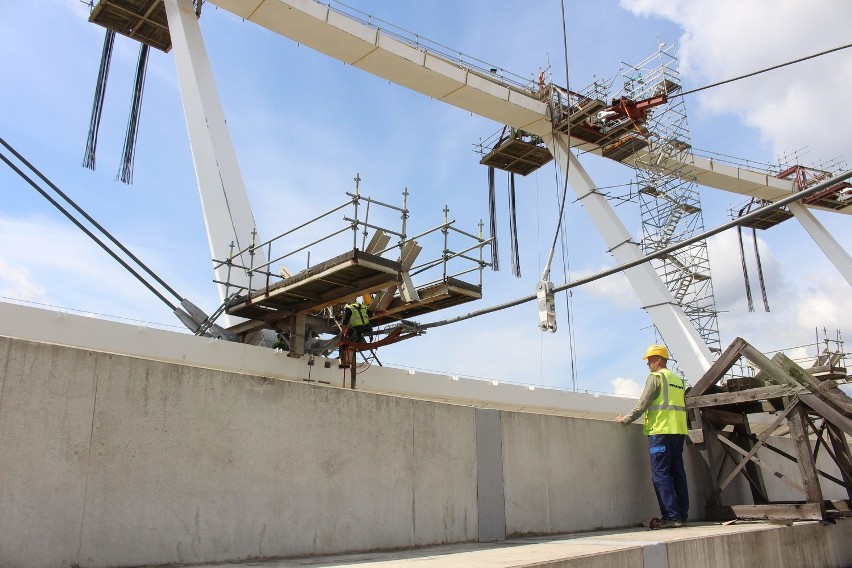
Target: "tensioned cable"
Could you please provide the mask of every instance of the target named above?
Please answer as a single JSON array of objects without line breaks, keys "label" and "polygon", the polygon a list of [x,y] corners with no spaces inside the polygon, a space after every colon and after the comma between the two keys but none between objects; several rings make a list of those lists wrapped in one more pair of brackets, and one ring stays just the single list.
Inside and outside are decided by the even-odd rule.
[{"label": "tensioned cable", "polygon": [[852,47],[852,43],[838,47],[814,54],[791,61],[760,70],[740,76],[715,83],[687,91],[682,92],[671,95],[670,99],[677,96],[683,96],[726,84],[761,74],[770,71],[794,64],[835,52]]},{"label": "tensioned cable", "polygon": [[[637,259],[574,281],[553,288],[554,293],[574,288],[634,267],[649,261],[663,256],[680,249],[756,218],[769,211],[774,210],[793,202],[798,201],[852,177],[852,169],[821,183],[760,208],[740,218],[736,219],[671,246],[666,247]],[[428,329],[438,327],[509,308],[537,299],[537,295],[529,295],[515,300],[445,320],[421,325],[420,329]]]},{"label": "tensioned cable", "polygon": [[174,311],[178,308],[166,298],[121,258],[93,233],[75,218],[59,203],[49,195],[33,180],[24,172],[9,160],[4,154],[0,153],[0,159],[4,162],[24,180],[29,184],[56,208],[100,246],[151,291]]},{"label": "tensioned cable", "polygon": [[[669,96],[669,99],[680,96],[684,96],[737,81],[748,78],[767,72],[812,59],[852,47],[852,43],[841,46],[780,64],[776,65],[736,77],[707,85],[698,88],[676,93]],[[577,154],[580,156],[594,151],[594,148],[589,150],[581,151]]]},{"label": "tensioned cable", "polygon": [[5,147],[20,161],[24,164],[89,222],[103,234],[125,254],[141,267],[143,270],[153,278],[171,294],[176,298],[182,300],[182,297],[155,273],[151,270],[129,250],[94,219],[89,215],[72,200],[25,158],[5,141],[1,136],[0,143]]},{"label": "tensioned cable", "polygon": [[[576,346],[573,323],[574,321],[572,293],[569,290],[565,295],[565,301],[568,325],[568,334],[569,350],[571,369],[572,389],[575,393],[577,389],[577,372],[576,365],[577,361],[576,354]],[[567,254],[568,248],[566,231],[562,230],[560,233],[560,240],[563,270],[563,281],[568,282],[570,271],[570,259]]]},{"label": "tensioned cable", "polygon": [[[112,249],[76,218],[23,171],[4,155],[0,152],[0,160],[6,163],[9,167],[53,205],[57,209],[126,269],[162,301],[174,311],[178,308],[123,259],[116,254]],[[0,143],[8,149],[22,162],[34,172],[64,199],[126,254],[176,298],[183,301],[183,298],[149,269],[140,260],[78,206],[4,140],[0,137]]]},{"label": "tensioned cable", "polygon": [[86,147],[82,166],[92,170],[95,170],[96,154],[99,127],[102,115],[104,101],[115,35],[114,30],[107,30],[105,36],[102,54],[93,102]]},{"label": "tensioned cable", "polygon": [[[570,166],[570,160],[567,160],[561,203],[558,215],[558,222],[553,241],[549,252],[548,259],[542,273],[541,279],[549,282],[551,266],[554,255],[558,237],[561,229],[564,210],[567,199],[568,173]],[[564,0],[561,0],[563,42],[563,49],[565,69],[566,89],[570,93],[567,34]],[[570,139],[570,125],[567,133]]]}]

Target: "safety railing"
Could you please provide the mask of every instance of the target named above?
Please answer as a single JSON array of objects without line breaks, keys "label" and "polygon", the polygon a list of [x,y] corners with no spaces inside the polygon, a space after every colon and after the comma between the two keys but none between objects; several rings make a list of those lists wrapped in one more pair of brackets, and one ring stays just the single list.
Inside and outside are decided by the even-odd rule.
[{"label": "safety railing", "polygon": [[[492,239],[482,237],[482,220],[478,236],[456,228],[454,220],[449,219],[449,209],[445,206],[443,223],[411,236],[407,235],[410,212],[407,206],[408,190],[404,190],[402,206],[393,205],[361,194],[359,188],[360,177],[356,177],[355,192],[345,192],[348,200],[263,242],[257,242],[257,231],[252,232],[252,244],[238,251],[231,242],[229,259],[213,259],[215,270],[226,267],[226,280],[214,282],[226,286],[226,294],[248,295],[271,286],[292,275],[289,268],[283,267],[276,273],[273,267],[286,261],[304,260],[306,269],[311,267],[311,257],[317,258],[317,252],[329,259],[347,250],[357,250],[377,256],[389,255],[396,251],[401,252],[409,242],[417,241],[426,251],[427,244],[436,245],[434,235],[442,235],[440,256],[408,268],[410,276],[424,275],[433,279],[424,286],[478,272],[478,285],[482,286],[482,271],[492,264],[484,260],[484,247],[491,245]],[[379,250],[369,250],[368,236],[379,232],[389,235],[394,242]],[[333,214],[346,210],[340,219],[345,223],[327,233],[327,227],[333,223]],[[388,228],[387,217],[394,213],[399,215],[400,223],[398,230]],[[248,276],[248,284],[238,284],[232,276],[240,273],[239,281],[245,282],[244,274]],[[304,244],[292,245],[293,241],[300,238]],[[268,259],[256,263],[259,258]],[[248,259],[247,265],[240,259]]]},{"label": "safety railing", "polygon": [[495,80],[504,86],[520,90],[528,94],[535,91],[535,82],[533,77],[527,78],[498,66],[493,65],[415,33],[373,16],[337,0],[326,2],[316,1],[321,4],[336,12],[358,21],[370,27],[378,30],[418,50],[435,55],[453,64],[481,75]]}]

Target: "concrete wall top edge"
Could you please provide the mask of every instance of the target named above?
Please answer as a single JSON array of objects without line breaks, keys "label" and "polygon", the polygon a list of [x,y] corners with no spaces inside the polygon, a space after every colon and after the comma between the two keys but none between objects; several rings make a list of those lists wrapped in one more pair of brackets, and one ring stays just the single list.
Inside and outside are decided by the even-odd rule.
[{"label": "concrete wall top edge", "polygon": [[[338,388],[342,386],[340,370],[332,359],[328,369],[323,365],[324,359],[318,358],[316,365],[310,366],[307,358],[292,358],[268,348],[196,337],[190,334],[156,329],[8,303],[0,302],[0,336],[9,337],[206,368],[277,379],[300,381],[309,379]],[[636,401],[612,396],[577,393],[546,388],[504,383],[460,377],[454,381],[454,375],[431,373],[386,367],[373,368],[358,377],[363,390],[385,395],[418,398],[468,406],[488,406],[546,414],[570,413],[609,419],[630,409]]]}]

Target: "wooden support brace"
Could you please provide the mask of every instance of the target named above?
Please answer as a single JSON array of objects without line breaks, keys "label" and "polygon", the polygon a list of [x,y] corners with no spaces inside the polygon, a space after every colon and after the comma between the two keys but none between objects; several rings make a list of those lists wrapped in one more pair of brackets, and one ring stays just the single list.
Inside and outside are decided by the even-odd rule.
[{"label": "wooden support brace", "polygon": [[289,339],[290,349],[287,356],[291,357],[298,358],[304,355],[305,343],[305,314],[296,314],[290,321],[290,337]]},{"label": "wooden support brace", "polygon": [[820,504],[824,508],[823,498],[817,475],[804,418],[804,409],[800,404],[796,404],[796,409],[792,411],[788,417],[790,432],[796,448],[799,468],[804,486],[807,502]]},{"label": "wooden support brace", "polygon": [[828,431],[830,440],[834,449],[834,460],[842,475],[847,492],[847,498],[852,499],[852,459],[850,459],[850,451],[848,442],[842,431],[834,425],[828,425]]},{"label": "wooden support brace", "polygon": [[754,444],[750,451],[745,455],[745,459],[737,465],[720,486],[722,491],[733,479],[741,469],[751,462],[751,459],[763,445],[768,437],[773,433],[792,410],[795,405],[789,405],[761,435]]},{"label": "wooden support brace", "polygon": [[721,502],[721,493],[718,487],[717,479],[715,474],[718,461],[716,455],[718,448],[714,442],[717,435],[716,431],[709,425],[705,424],[701,415],[701,410],[697,409],[689,410],[691,431],[697,431],[701,433],[700,441],[693,439],[704,462],[704,467],[700,468],[703,473],[705,501],[705,507],[712,506],[719,506]]},{"label": "wooden support brace", "polygon": [[807,392],[804,388],[792,385],[774,385],[770,386],[754,388],[736,392],[716,393],[697,396],[691,396],[686,399],[687,408],[711,407],[713,406],[734,404],[760,401],[778,398],[791,395],[800,392]]},{"label": "wooden support brace", "polygon": [[723,520],[732,518],[754,520],[825,520],[823,509],[814,504],[806,503],[804,504],[779,504],[757,505],[740,505],[716,507],[707,509],[708,518]]},{"label": "wooden support brace", "polygon": [[702,410],[704,418],[709,421],[719,424],[728,425],[741,425],[747,422],[745,414],[709,408],[706,408]]},{"label": "wooden support brace", "polygon": [[708,389],[719,381],[730,368],[734,365],[741,355],[742,348],[748,344],[743,338],[736,338],[731,344],[696,383],[692,388],[687,396],[687,403],[690,398],[705,394]]},{"label": "wooden support brace", "polygon": [[[778,479],[789,487],[807,495],[806,489],[802,487],[792,481],[780,472],[753,455],[749,459],[761,467],[772,473]],[[719,436],[719,441],[743,456],[745,456],[749,453],[744,450],[723,436]]]}]

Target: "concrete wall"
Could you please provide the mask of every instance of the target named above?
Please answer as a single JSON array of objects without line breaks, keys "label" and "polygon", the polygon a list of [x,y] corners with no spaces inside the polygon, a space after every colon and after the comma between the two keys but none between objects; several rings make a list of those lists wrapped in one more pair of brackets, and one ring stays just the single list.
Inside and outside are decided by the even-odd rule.
[{"label": "concrete wall", "polygon": [[240,375],[0,337],[0,566],[113,566],[223,560],[401,547],[477,539],[474,409]]},{"label": "concrete wall", "polygon": [[[337,361],[320,358],[292,358],[281,352],[252,345],[199,338],[187,333],[180,333],[0,302],[0,336],[57,344],[103,352],[133,356],[146,359],[251,375],[292,380],[307,380],[339,386],[343,384],[343,371],[337,367]],[[452,375],[373,365],[365,372],[359,372],[357,382],[359,391],[399,395],[404,397],[489,408],[608,420],[631,409],[635,400],[611,396],[577,393],[554,389],[474,379]]]},{"label": "concrete wall", "polygon": [[[627,526],[660,514],[652,486],[646,438],[639,425],[626,426],[610,422],[503,412],[502,419],[507,534],[511,535],[568,532]],[[690,485],[690,517],[694,519],[703,517],[702,489],[697,481],[691,481]],[[688,477],[694,479],[692,463],[695,458],[691,447],[686,447],[685,456]]]},{"label": "concrete wall", "polygon": [[[801,476],[798,464],[766,448],[761,448],[756,455],[765,464],[781,474],[793,484],[802,487]],[[803,490],[798,490],[785,483],[766,469],[763,469],[763,479],[771,501],[791,501],[802,500],[806,498]],[[846,490],[843,486],[820,476],[820,485],[825,500],[845,500],[849,498]],[[819,470],[840,480],[842,479],[842,474],[823,445],[819,450],[816,465]],[[776,437],[770,436],[767,443],[791,455],[796,456],[796,448],[792,439],[785,437]],[[811,440],[812,448],[815,440]],[[751,501],[741,501],[746,503]]]},{"label": "concrete wall", "polygon": [[[0,336],[0,566],[120,566],[221,561],[399,548],[499,538],[504,535],[543,534],[635,525],[658,512],[649,474],[646,441],[638,425],[438,403],[134,357]],[[691,518],[701,518],[701,488],[692,473],[696,457],[688,446],[687,462],[692,500]],[[209,340],[180,336],[208,348]]]}]

